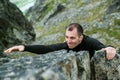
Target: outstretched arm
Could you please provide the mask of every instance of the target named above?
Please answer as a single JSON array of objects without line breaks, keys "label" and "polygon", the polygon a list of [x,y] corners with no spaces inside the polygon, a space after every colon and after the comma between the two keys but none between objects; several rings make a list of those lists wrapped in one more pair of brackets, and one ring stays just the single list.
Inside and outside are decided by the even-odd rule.
[{"label": "outstretched arm", "polygon": [[65,43],[57,43],[59,44],[45,45],[24,45],[14,46],[4,51],[5,53],[9,53],[17,51],[21,51],[19,52],[23,51],[26,51],[38,54],[43,54],[54,51],[58,50],[65,49],[67,48],[67,44]]}]

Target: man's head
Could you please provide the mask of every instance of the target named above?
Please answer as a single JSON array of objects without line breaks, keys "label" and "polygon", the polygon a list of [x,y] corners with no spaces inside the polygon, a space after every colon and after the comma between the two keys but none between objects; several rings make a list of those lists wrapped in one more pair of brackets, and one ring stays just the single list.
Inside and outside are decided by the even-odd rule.
[{"label": "man's head", "polygon": [[71,49],[75,48],[77,46],[82,42],[83,38],[83,29],[81,25],[77,23],[73,23],[71,24],[67,27],[65,37],[68,47]]}]

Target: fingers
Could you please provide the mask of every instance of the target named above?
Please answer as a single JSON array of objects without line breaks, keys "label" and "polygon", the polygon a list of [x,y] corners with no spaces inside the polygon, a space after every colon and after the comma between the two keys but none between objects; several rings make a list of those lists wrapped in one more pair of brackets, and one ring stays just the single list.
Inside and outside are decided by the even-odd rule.
[{"label": "fingers", "polygon": [[108,60],[110,60],[114,58],[116,54],[116,50],[111,50],[107,52],[107,56],[106,56]]},{"label": "fingers", "polygon": [[8,53],[12,52],[11,49],[8,49],[4,51],[4,53]]},{"label": "fingers", "polygon": [[18,50],[14,47],[12,47],[4,51],[6,53],[10,53]]},{"label": "fingers", "polygon": [[109,47],[101,49],[106,51],[106,58],[109,60],[113,59],[115,57],[116,53],[116,49],[112,47]]},{"label": "fingers", "polygon": [[17,51],[23,51],[24,50],[24,46],[22,45],[18,45],[20,46],[15,46],[8,49],[3,52],[8,53],[9,53]]}]

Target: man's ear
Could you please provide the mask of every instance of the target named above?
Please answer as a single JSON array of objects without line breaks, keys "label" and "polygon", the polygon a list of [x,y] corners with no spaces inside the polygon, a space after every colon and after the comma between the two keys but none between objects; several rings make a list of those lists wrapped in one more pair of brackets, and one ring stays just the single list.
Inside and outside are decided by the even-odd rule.
[{"label": "man's ear", "polygon": [[80,37],[79,39],[80,43],[83,39],[83,35],[78,36]]},{"label": "man's ear", "polygon": [[81,34],[80,39],[83,40],[83,35],[82,36]]}]

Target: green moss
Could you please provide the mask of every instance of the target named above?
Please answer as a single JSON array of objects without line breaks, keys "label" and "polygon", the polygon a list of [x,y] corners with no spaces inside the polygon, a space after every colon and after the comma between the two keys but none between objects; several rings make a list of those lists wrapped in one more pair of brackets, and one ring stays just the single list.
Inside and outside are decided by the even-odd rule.
[{"label": "green moss", "polygon": [[[61,23],[57,26],[51,25],[48,26],[50,27],[40,27],[42,26],[37,27],[36,32],[39,32],[40,35],[37,37],[37,40],[39,40],[45,36],[58,33],[58,32],[64,35],[65,33],[66,27],[69,23],[69,21],[65,21]],[[64,36],[60,36],[59,38],[60,42],[62,42],[66,39],[65,38]],[[52,43],[57,43],[53,41],[54,42],[49,42]],[[46,28],[47,28],[47,29],[46,30]]]},{"label": "green moss", "polygon": [[66,0],[60,0],[61,2],[62,3],[66,3]]},{"label": "green moss", "polygon": [[[114,43],[113,44],[113,40],[112,42],[109,38],[110,37],[116,39],[120,40],[120,36],[119,38],[120,33],[118,32],[120,32],[120,28],[115,28],[117,27],[109,26],[111,27],[103,28],[97,28],[95,27],[88,30],[90,31],[85,31],[85,34],[90,35],[99,33],[97,34],[101,34],[99,35],[106,40],[106,43],[104,44],[108,45],[111,44],[116,47],[119,47],[120,45],[120,44]],[[105,37],[103,36],[105,35],[107,34],[109,37]]]},{"label": "green moss", "polygon": [[39,20],[41,20],[46,16],[44,15],[49,14],[47,13],[51,11],[52,9],[53,11],[54,5],[54,1],[49,2],[51,1],[47,2],[46,3],[42,11],[40,17],[39,15]]},{"label": "green moss", "polygon": [[[111,0],[106,3],[102,3],[99,5],[97,5],[97,6],[90,9],[89,8],[89,13],[93,14],[92,15],[86,18],[85,16],[84,20],[85,22],[89,22],[93,21],[97,19],[101,19],[99,20],[101,21],[105,14],[107,9],[105,8],[109,7],[112,1],[113,0]],[[89,4],[90,5],[91,4],[95,4],[96,3],[97,4],[96,0],[92,0]]]},{"label": "green moss", "polygon": [[120,35],[119,31],[120,33],[120,28],[112,27],[109,27],[105,28],[93,28],[90,30],[89,28],[89,31],[84,32],[89,35],[96,33],[99,33],[104,34],[105,33],[112,37],[117,38],[115,39],[120,39],[119,35]]},{"label": "green moss", "polygon": [[114,19],[114,25],[120,25],[120,19]]},{"label": "green moss", "polygon": [[30,56],[34,56],[38,55],[33,53],[27,52],[14,52],[16,53],[12,53],[7,56],[14,59],[17,58],[18,58]]}]

